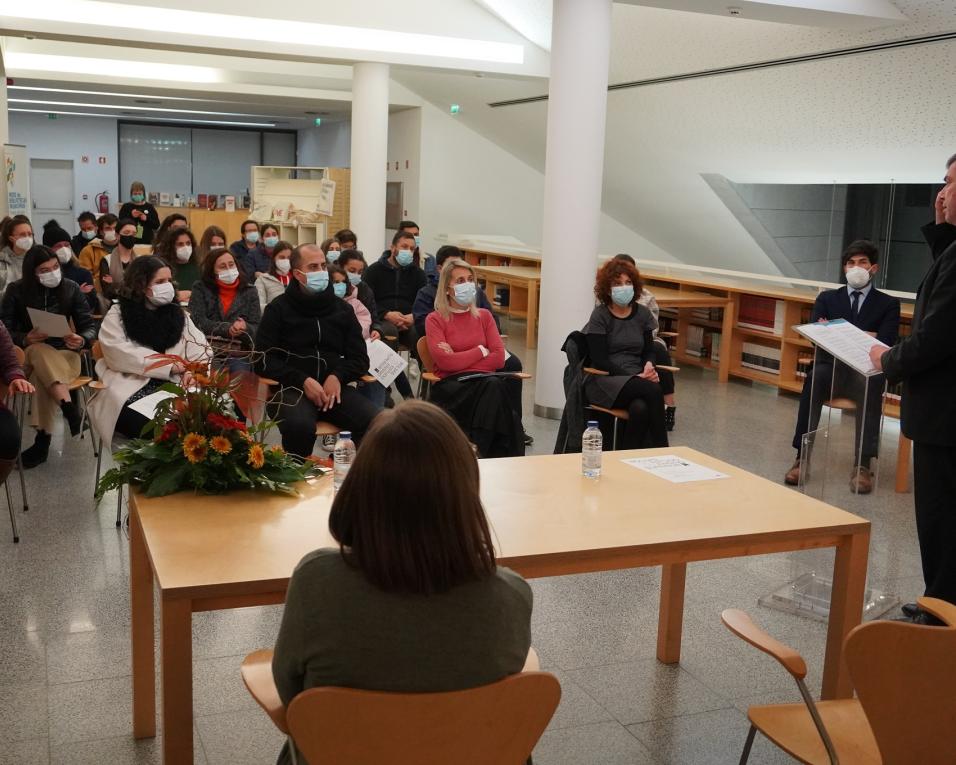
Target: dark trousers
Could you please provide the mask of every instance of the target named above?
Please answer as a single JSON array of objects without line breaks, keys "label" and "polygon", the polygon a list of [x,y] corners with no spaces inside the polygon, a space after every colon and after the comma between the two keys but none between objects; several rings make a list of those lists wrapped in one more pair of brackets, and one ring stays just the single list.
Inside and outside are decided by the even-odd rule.
[{"label": "dark trousers", "polygon": [[956,604],[956,447],[932,445],[914,441],[914,491],[916,522],[925,586],[925,595]]},{"label": "dark trousers", "polygon": [[15,460],[20,450],[20,429],[15,415],[0,403],[0,459],[7,460]]},{"label": "dark trousers", "polygon": [[[381,323],[383,339],[392,349],[397,351],[399,345],[406,347],[413,358],[418,359],[417,351],[418,333],[414,325],[405,330],[400,330],[393,323],[383,320]],[[405,398],[411,398],[413,394],[406,373],[402,372],[395,380],[395,385],[401,395]],[[396,338],[394,341],[385,338]]]},{"label": "dark trousers", "polygon": [[[654,352],[653,362],[655,366],[662,365],[673,366],[673,362],[668,350],[662,343],[655,340],[652,346]],[[658,369],[661,390],[663,395],[670,395],[674,393],[675,389],[675,382],[674,373],[669,370]]]},{"label": "dark trousers", "polygon": [[[823,403],[831,398],[831,385],[833,396],[851,398],[856,404],[854,461],[860,452],[861,428],[863,437],[861,465],[868,467],[871,459],[878,456],[879,446],[879,432],[882,400],[885,379],[883,375],[876,375],[868,379],[843,364],[828,360],[816,362],[805,380],[801,395],[795,432],[792,445],[800,453],[803,435],[818,428]],[[866,410],[861,418],[860,413],[864,411],[864,397],[866,397]]]},{"label": "dark trousers", "polygon": [[348,386],[341,386],[341,402],[327,411],[321,411],[302,393],[295,389],[284,389],[281,401],[270,403],[268,407],[270,417],[278,422],[283,447],[287,452],[304,458],[311,455],[316,441],[316,423],[322,421],[351,432],[353,441],[358,445],[379,409],[356,390]]},{"label": "dark trousers", "polygon": [[663,447],[669,446],[664,414],[663,392],[660,384],[637,377],[631,377],[622,388],[612,407],[627,410],[629,418],[626,423],[622,444],[623,449],[632,449]]},{"label": "dark trousers", "polygon": [[[505,388],[507,397],[512,408],[519,420],[522,418],[522,381],[520,378],[510,378],[505,380]],[[496,371],[509,372],[522,372],[523,368],[521,360],[517,356],[513,355],[506,359],[501,369]]]}]

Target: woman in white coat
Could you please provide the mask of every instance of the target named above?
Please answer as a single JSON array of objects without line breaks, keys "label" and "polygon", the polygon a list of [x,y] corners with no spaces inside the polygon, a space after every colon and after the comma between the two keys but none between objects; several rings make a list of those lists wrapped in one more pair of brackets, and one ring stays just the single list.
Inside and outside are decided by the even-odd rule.
[{"label": "woman in white coat", "polygon": [[171,270],[159,257],[143,256],[133,260],[124,274],[123,287],[118,303],[112,306],[105,316],[100,329],[99,340],[103,356],[97,363],[97,374],[106,387],[97,393],[89,405],[90,419],[98,435],[107,444],[111,444],[114,431],[131,438],[139,437],[147,418],[129,407],[138,400],[154,392],[166,382],[174,381],[186,386],[190,383],[189,374],[181,365],[168,365],[146,371],[146,367],[155,362],[155,354],[173,354],[192,361],[207,359],[210,353],[205,337],[176,302]]}]

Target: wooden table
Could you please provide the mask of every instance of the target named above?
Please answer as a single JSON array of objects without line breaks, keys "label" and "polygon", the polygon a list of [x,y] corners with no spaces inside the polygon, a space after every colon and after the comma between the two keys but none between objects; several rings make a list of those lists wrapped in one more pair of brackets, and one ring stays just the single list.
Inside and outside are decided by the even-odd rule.
[{"label": "wooden table", "polygon": [[474,266],[476,277],[485,281],[485,291],[493,302],[495,287],[507,287],[509,291],[509,302],[507,306],[496,307],[495,311],[513,317],[527,319],[526,336],[527,349],[537,348],[537,329],[541,272],[539,268],[523,266]]},{"label": "wooden table", "polygon": [[[824,698],[851,697],[851,685],[841,654],[844,637],[862,618],[870,522],[685,447],[673,448],[604,454],[603,477],[595,481],[580,476],[580,455],[551,455],[481,461],[482,495],[499,547],[499,561],[529,578],[662,565],[657,658],[666,663],[679,662],[687,562],[825,547],[836,547],[822,692]],[[191,618],[192,612],[282,603],[293,567],[309,550],[333,544],[326,525],[331,496],[331,476],[307,484],[301,498],[240,492],[221,498],[182,494],[151,500],[133,492],[130,503],[133,706],[134,735],[139,739],[156,735],[153,602],[154,579],[160,590],[164,734],[163,755],[166,765],[192,763],[192,663]],[[620,462],[622,458],[665,453],[679,455],[729,474],[728,479],[675,485]],[[714,603],[712,617],[716,620],[725,603]]]},{"label": "wooden table", "polygon": [[[731,340],[734,321],[733,300],[726,296],[716,295],[704,292],[689,290],[679,290],[656,286],[649,288],[661,308],[691,309],[696,308],[718,308],[723,309],[720,350],[717,370],[719,382],[727,382],[729,377],[731,354]],[[678,362],[687,349],[682,345],[686,340],[686,334],[679,333],[677,348]]]}]

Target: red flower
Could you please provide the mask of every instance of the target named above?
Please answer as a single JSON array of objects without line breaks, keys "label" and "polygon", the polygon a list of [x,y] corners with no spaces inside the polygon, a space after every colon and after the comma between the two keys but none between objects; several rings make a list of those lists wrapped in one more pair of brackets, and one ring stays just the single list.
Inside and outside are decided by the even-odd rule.
[{"label": "red flower", "polygon": [[212,426],[224,430],[235,430],[245,432],[247,428],[244,422],[226,417],[215,413],[210,413],[207,417],[207,423]]},{"label": "red flower", "polygon": [[176,436],[178,432],[178,425],[174,422],[167,422],[160,434],[156,438],[156,442],[164,442]]}]

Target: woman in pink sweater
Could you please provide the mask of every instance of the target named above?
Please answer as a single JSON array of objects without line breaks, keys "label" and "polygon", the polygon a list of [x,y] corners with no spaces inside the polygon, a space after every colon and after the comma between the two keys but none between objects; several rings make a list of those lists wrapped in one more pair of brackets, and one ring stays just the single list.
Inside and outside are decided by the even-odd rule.
[{"label": "woman in pink sweater", "polygon": [[441,271],[435,301],[435,310],[425,320],[427,345],[433,360],[435,374],[442,380],[432,388],[432,401],[448,410],[477,447],[480,457],[491,457],[524,455],[523,429],[511,401],[514,391],[509,391],[509,386],[517,386],[517,395],[520,402],[520,380],[509,374],[497,372],[505,362],[505,350],[492,315],[486,310],[475,307],[477,293],[474,270],[466,261],[456,259],[445,263]]}]

